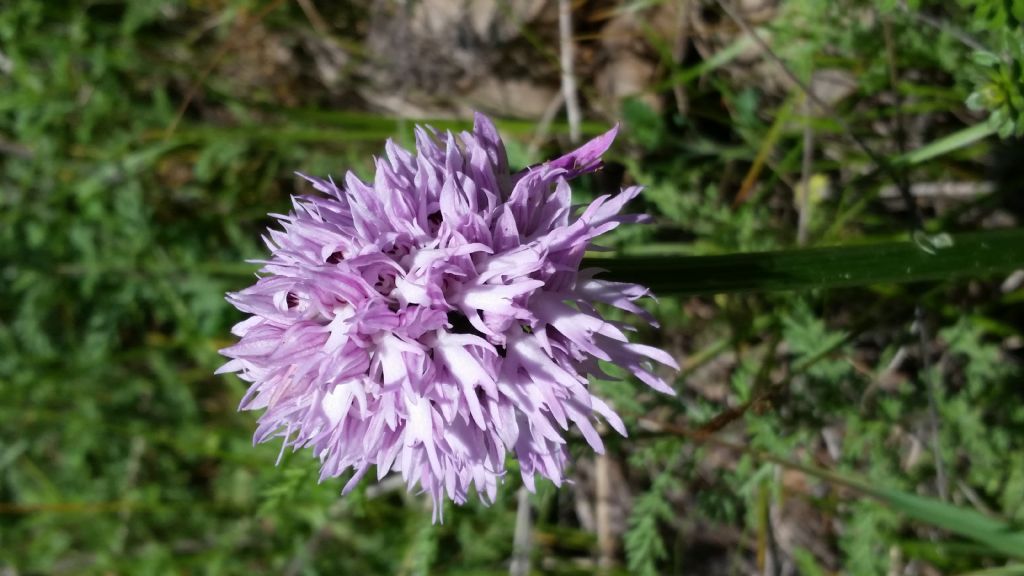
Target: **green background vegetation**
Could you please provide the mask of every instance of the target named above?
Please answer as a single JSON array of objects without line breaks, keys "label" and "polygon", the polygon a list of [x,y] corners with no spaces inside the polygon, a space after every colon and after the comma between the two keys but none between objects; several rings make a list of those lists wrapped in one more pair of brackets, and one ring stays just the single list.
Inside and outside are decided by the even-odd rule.
[{"label": "green background vegetation", "polygon": [[[237,378],[212,376],[238,316],[222,295],[250,282],[268,212],[287,211],[289,194],[310,192],[292,173],[335,174],[350,168],[364,175],[388,136],[409,143],[412,121],[374,112],[371,103],[322,91],[296,61],[301,91],[290,96],[242,83],[235,37],[255,25],[268,34],[315,33],[299,2],[116,0],[91,1],[7,0],[0,5],[0,574],[336,574],[507,573],[513,547],[518,480],[513,472],[494,506],[447,507],[444,525],[432,525],[424,498],[365,482],[352,496],[338,498],[344,478],[317,484],[317,463],[305,452],[287,454],[276,468],[277,445],[251,446],[255,415],[234,411],[246,387]],[[601,386],[630,425],[630,439],[609,438],[621,532],[602,546],[579,513],[579,502],[593,502],[593,460],[577,437],[572,452],[584,472],[576,486],[556,490],[544,483],[533,497],[532,563],[535,573],[590,574],[604,555],[609,573],[935,574],[1005,568],[988,574],[1022,574],[1024,506],[1024,409],[1021,364],[1024,291],[1007,273],[979,275],[964,251],[954,268],[974,279],[872,285],[869,266],[853,269],[862,285],[771,293],[756,272],[732,265],[724,272],[754,292],[686,297],[687,276],[656,278],[666,294],[653,307],[663,329],[640,334],[684,359],[677,400],[655,396],[636,381]],[[1021,188],[1024,40],[1024,2],[1012,1],[785,0],[758,29],[797,78],[807,84],[818,69],[840,70],[854,80],[853,93],[817,113],[796,85],[770,90],[742,78],[741,53],[753,49],[758,63],[772,60],[742,39],[674,62],[671,47],[652,30],[639,36],[661,59],[659,80],[643,98],[625,99],[611,117],[587,111],[586,133],[621,119],[625,126],[604,173],[581,184],[581,198],[633,181],[648,187],[636,209],[655,216],[655,226],[620,229],[607,243],[615,256],[703,256],[796,247],[803,192],[808,246],[839,246],[901,240],[938,255],[957,234],[1017,226],[1023,211]],[[536,119],[499,119],[516,164],[523,167],[569,146],[564,123],[555,123],[539,150],[528,146]],[[320,2],[329,31],[359,59],[363,4]],[[893,191],[901,182],[965,182],[982,191],[958,198],[918,197],[921,225]],[[646,10],[660,2],[577,2],[577,9]],[[906,249],[878,260],[879,271],[900,268]],[[717,2],[694,2],[698,8],[729,22]],[[530,57],[542,61],[558,48],[540,45]],[[1022,253],[1003,239],[1009,265]],[[810,133],[814,147],[808,166],[801,159]],[[842,276],[843,252],[828,262]],[[674,97],[680,89],[687,97],[685,114]]]}]

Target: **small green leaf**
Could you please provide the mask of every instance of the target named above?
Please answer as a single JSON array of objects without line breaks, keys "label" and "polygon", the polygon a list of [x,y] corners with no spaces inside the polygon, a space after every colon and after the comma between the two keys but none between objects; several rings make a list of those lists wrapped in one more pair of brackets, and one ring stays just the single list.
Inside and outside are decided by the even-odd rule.
[{"label": "small green leaf", "polygon": [[974,63],[981,66],[988,67],[997,65],[1000,61],[999,56],[989,51],[975,51],[971,57]]},{"label": "small green leaf", "polygon": [[1015,128],[1015,123],[1010,119],[1006,119],[999,127],[998,132],[998,136],[1002,139],[1006,139],[1013,135]]},{"label": "small green leaf", "polygon": [[627,98],[622,105],[623,119],[631,135],[638,143],[646,148],[656,148],[663,137],[664,127],[658,113],[642,100],[638,98]]},{"label": "small green leaf", "polygon": [[983,94],[979,91],[975,91],[970,94],[965,103],[968,108],[973,111],[981,111],[986,109],[986,102]]}]

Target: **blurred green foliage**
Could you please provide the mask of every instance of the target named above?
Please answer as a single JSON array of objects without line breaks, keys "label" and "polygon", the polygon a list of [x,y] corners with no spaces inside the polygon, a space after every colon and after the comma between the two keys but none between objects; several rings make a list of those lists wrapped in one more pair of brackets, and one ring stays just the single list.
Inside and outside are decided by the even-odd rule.
[{"label": "blurred green foliage", "polygon": [[[277,447],[250,445],[255,415],[234,412],[245,386],[238,379],[212,376],[237,315],[222,295],[249,282],[268,212],[286,211],[291,193],[306,192],[292,173],[364,172],[384,137],[408,138],[410,123],[369,113],[332,111],[329,98],[311,90],[297,103],[280,103],[273,93],[235,85],[223,66],[202,73],[235,32],[230,22],[268,6],[258,1],[92,1],[8,0],[0,11],[0,524],[0,572],[20,574],[164,574],[507,573],[515,524],[515,471],[492,507],[448,508],[445,525],[432,526],[422,498],[386,482],[339,499],[340,481],[317,482],[317,466],[308,453],[286,454],[276,468]],[[687,357],[677,399],[657,398],[635,383],[595,383],[625,416],[634,438],[609,440],[612,458],[623,467],[634,503],[623,524],[621,570],[631,573],[749,573],[770,546],[776,562],[802,573],[878,574],[917,562],[947,573],[1001,565],[1005,557],[908,520],[894,509],[747,455],[730,453],[686,439],[643,433],[641,416],[704,425],[729,409],[746,407],[726,431],[754,449],[791,457],[912,494],[937,495],[926,382],[935,383],[940,449],[952,502],[1018,523],[1024,522],[1024,411],[1020,389],[1021,289],[1004,294],[996,281],[975,281],[811,293],[661,299],[655,308],[663,330],[641,334]],[[787,0],[764,30],[800,79],[823,69],[841,69],[855,80],[854,94],[836,103],[833,117],[804,118],[792,108],[798,95],[760,90],[756,81],[716,72],[742,53],[728,48],[712,68],[697,54],[666,73],[687,91],[690,109],[682,115],[665,92],[661,110],[633,98],[622,107],[625,139],[615,149],[627,179],[648,186],[641,204],[657,225],[619,229],[608,243],[621,254],[712,254],[791,247],[795,242],[803,133],[809,125],[820,145],[811,168],[829,190],[812,198],[811,243],[833,244],[906,234],[906,215],[881,196],[887,183],[833,118],[841,117],[882,154],[901,154],[893,121],[921,118],[922,147],[975,121],[968,107],[986,112],[1004,137],[1022,133],[1020,1],[917,2]],[[598,542],[578,517],[576,489],[544,485],[533,498],[534,570],[543,573],[591,573]],[[914,168],[913,180],[983,180],[989,168],[989,143],[972,143]],[[929,227],[973,231],[990,219],[1019,217],[1001,193],[975,198],[951,211],[926,206]],[[273,33],[309,27],[297,2],[269,12],[262,24]],[[771,533],[796,502],[807,506],[786,525],[814,525],[812,540]],[[745,201],[734,194],[764,150],[767,164]],[[928,347],[921,355],[915,309],[921,306]],[[529,121],[501,124],[512,138],[529,133]],[[517,142],[510,146],[522,164],[539,159]],[[198,82],[203,102],[177,112]],[[594,178],[580,194],[597,194],[612,184]],[[961,40],[967,32],[988,49],[981,52]]]},{"label": "blurred green foliage", "polygon": [[1020,0],[958,0],[959,4],[967,8],[970,18],[970,30],[984,35],[984,43],[975,46],[971,64],[963,71],[975,83],[975,88],[968,98],[967,105],[975,110],[985,110],[990,112],[989,121],[1002,138],[1024,135],[1024,3]]}]

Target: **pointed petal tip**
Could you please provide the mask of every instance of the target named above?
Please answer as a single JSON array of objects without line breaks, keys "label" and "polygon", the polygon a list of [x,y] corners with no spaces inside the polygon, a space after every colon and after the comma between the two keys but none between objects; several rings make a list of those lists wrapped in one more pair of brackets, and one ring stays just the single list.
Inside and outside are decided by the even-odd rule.
[{"label": "pointed petal tip", "polygon": [[594,171],[601,167],[601,157],[611,146],[619,131],[619,125],[617,122],[612,128],[600,135],[588,141],[576,149],[544,165],[551,169],[565,169],[567,179],[572,179],[582,174]]},{"label": "pointed petal tip", "polygon": [[[233,359],[233,360],[227,362],[215,370],[214,375],[219,375],[227,373],[233,373],[239,371],[241,368],[240,363],[235,363],[238,361]],[[217,351],[221,353],[226,349],[222,349]]]},{"label": "pointed petal tip", "polygon": [[495,132],[496,128],[492,119],[488,116],[477,110],[474,110],[473,115],[474,131],[479,132],[483,131],[488,132]]},{"label": "pointed petal tip", "polygon": [[621,126],[621,122],[616,122],[611,129],[610,129],[603,135],[609,137],[613,139],[617,136]]}]

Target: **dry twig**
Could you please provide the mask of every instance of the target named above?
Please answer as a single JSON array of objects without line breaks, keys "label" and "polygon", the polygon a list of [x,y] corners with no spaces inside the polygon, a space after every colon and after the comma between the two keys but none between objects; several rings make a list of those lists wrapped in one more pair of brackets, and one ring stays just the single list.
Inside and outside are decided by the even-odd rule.
[{"label": "dry twig", "polygon": [[330,32],[330,28],[311,0],[296,0],[311,25],[317,33],[323,36],[327,36]]},{"label": "dry twig", "polygon": [[531,535],[531,524],[529,494],[525,487],[520,487],[517,492],[517,509],[514,540],[513,556],[509,572],[510,576],[527,576],[530,572],[532,540]]},{"label": "dry twig", "polygon": [[559,0],[558,4],[559,18],[560,58],[562,89],[565,99],[566,109],[570,132],[570,141],[575,144],[580,140],[581,134],[580,128],[581,116],[578,98],[576,79],[574,73],[574,47],[572,35],[572,20],[570,0]]}]

